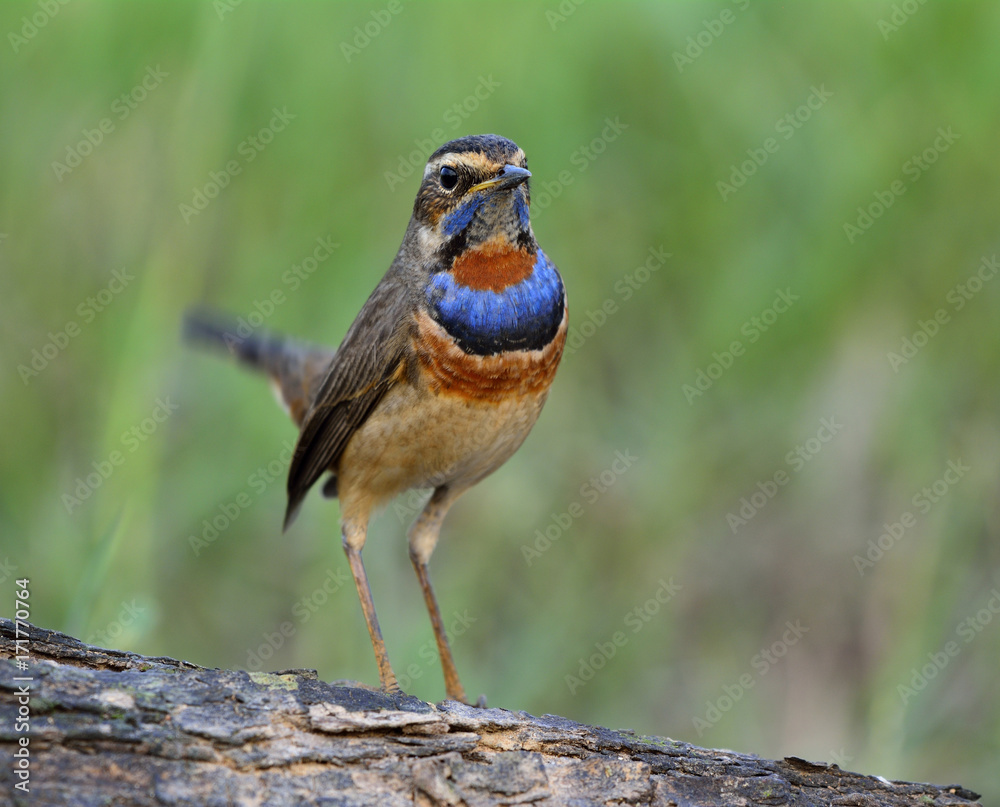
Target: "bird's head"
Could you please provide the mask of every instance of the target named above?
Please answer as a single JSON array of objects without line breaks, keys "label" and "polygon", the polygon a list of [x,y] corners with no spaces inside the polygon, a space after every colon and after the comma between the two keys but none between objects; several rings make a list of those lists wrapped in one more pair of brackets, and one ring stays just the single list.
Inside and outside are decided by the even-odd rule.
[{"label": "bird's head", "polygon": [[461,252],[489,242],[505,242],[512,247],[534,249],[534,241],[529,218],[530,195],[528,181],[530,174],[524,152],[513,142],[500,136],[488,134],[464,137],[444,144],[429,157],[415,202],[413,214],[422,248],[436,254],[444,262]]}]

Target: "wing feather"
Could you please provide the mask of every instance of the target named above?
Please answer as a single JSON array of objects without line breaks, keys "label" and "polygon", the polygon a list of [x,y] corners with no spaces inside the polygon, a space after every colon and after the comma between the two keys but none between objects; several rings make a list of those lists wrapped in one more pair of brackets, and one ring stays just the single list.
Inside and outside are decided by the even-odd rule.
[{"label": "wing feather", "polygon": [[287,484],[288,500],[284,526],[288,527],[294,519],[308,491],[327,470],[334,470],[349,441],[393,385],[399,383],[409,359],[412,310],[411,299],[401,276],[391,269],[366,302],[334,357],[312,404],[303,421],[301,433],[292,460]]}]

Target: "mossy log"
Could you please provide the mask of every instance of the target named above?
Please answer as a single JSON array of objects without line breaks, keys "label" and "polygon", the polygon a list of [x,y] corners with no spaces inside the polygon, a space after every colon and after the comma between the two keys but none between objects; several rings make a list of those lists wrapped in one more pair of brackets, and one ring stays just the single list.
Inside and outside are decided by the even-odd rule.
[{"label": "mossy log", "polygon": [[[451,701],[431,704],[409,696],[393,696],[349,682],[324,683],[310,670],[263,673],[210,669],[169,658],[156,658],[92,647],[61,633],[17,623],[28,642],[15,646],[15,623],[0,619],[0,803],[43,805],[337,805],[389,807],[395,805],[700,805],[971,805],[979,796],[960,787],[893,782],[791,757],[780,761],[585,725],[560,717],[471,707]],[[27,732],[18,720],[20,686],[30,689]],[[27,736],[28,793],[18,775]],[[28,651],[28,670],[19,670],[15,657]]]}]

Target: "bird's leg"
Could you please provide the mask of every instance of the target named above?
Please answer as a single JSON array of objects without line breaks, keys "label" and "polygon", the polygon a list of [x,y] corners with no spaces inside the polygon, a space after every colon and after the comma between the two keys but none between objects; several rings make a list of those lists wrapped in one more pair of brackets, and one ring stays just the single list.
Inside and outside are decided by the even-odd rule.
[{"label": "bird's leg", "polygon": [[387,693],[395,694],[401,691],[391,666],[376,614],[372,595],[361,553],[366,537],[366,527],[359,528],[353,525],[344,524],[342,537],[343,545],[356,586],[369,632],[378,669],[382,689]]},{"label": "bird's leg", "polygon": [[420,583],[434,632],[443,671],[447,697],[465,703],[466,695],[459,678],[438,604],[428,575],[428,561],[436,545],[443,520],[450,507],[462,492],[443,486],[436,489],[421,514],[410,528],[408,536],[410,557]]}]

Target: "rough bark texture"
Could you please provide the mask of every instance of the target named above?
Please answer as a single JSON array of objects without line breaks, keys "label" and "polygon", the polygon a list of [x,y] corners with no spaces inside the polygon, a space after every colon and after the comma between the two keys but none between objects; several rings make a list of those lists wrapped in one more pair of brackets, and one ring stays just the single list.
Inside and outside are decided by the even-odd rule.
[{"label": "rough bark texture", "polygon": [[[449,701],[434,705],[406,696],[393,697],[360,686],[323,683],[310,670],[261,673],[208,669],[169,658],[152,658],[89,646],[63,634],[26,625],[31,665],[26,672],[15,667],[14,624],[0,619],[0,803],[50,805],[404,805],[686,805],[969,805],[979,796],[960,787],[892,782],[794,758],[777,761],[579,724],[564,718],[471,707]],[[14,731],[18,702],[16,676],[31,676],[30,796],[14,789],[15,750],[22,735]]]}]

